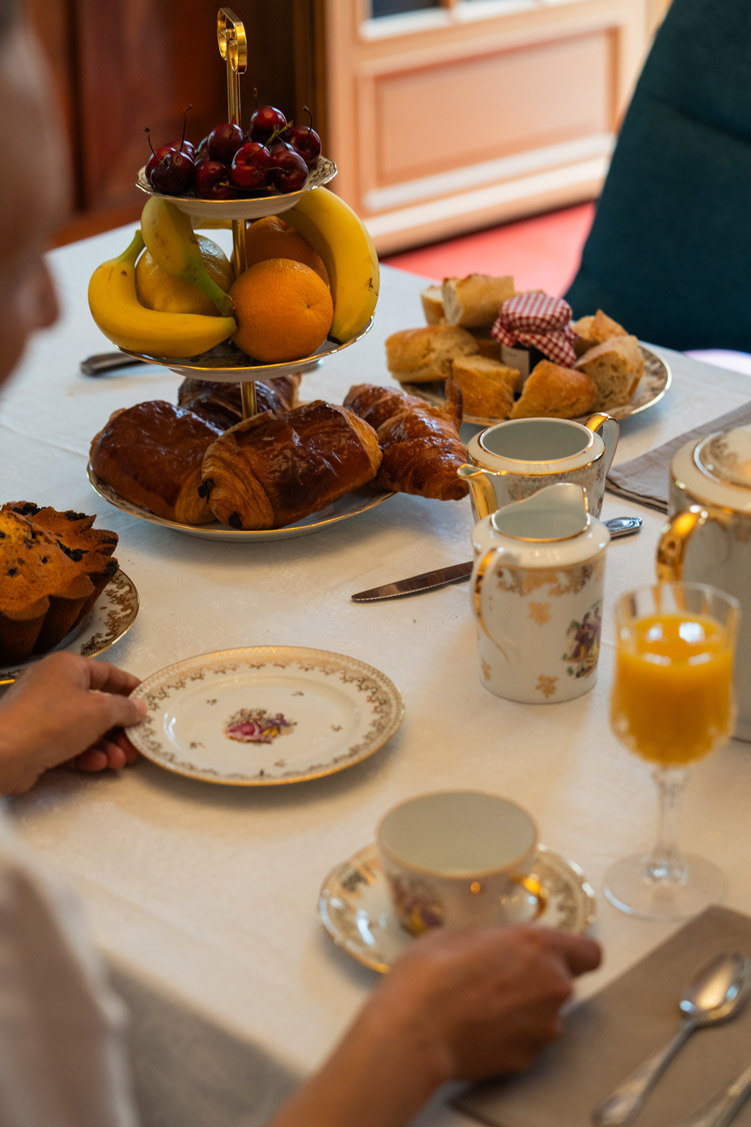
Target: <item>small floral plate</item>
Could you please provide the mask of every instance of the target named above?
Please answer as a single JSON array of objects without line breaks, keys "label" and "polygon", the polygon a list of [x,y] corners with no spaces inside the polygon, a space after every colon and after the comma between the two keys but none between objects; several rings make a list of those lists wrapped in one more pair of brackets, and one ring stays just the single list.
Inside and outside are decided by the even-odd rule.
[{"label": "small floral plate", "polygon": [[266,786],[305,781],[328,775],[359,763],[384,745],[400,726],[404,709],[401,695],[388,677],[358,659],[322,650],[279,646],[266,646],[221,651],[189,658],[164,669],[143,680],[132,695],[146,700],[148,710],[144,721],[128,730],[130,740],[143,755],[170,771],[202,781],[229,785]]},{"label": "small floral plate", "polygon": [[[391,906],[387,883],[375,844],[370,844],[334,868],[323,881],[319,897],[318,910],[321,922],[335,943],[362,964],[381,973],[388,972],[395,959],[408,948],[413,939],[401,926]],[[547,891],[548,900],[538,922],[569,932],[582,934],[591,926],[595,917],[595,894],[579,865],[539,844],[533,870]],[[520,919],[532,919],[536,909],[536,900],[530,895]]]},{"label": "small floral plate", "polygon": [[[94,606],[85,618],[65,636],[52,652],[67,650],[88,657],[94,657],[100,655],[122,637],[134,622],[139,610],[139,599],[134,583],[122,570],[118,570],[114,577],[105,588]],[[12,669],[0,669],[0,685],[11,683],[28,666],[38,661],[42,655],[35,655]]]}]

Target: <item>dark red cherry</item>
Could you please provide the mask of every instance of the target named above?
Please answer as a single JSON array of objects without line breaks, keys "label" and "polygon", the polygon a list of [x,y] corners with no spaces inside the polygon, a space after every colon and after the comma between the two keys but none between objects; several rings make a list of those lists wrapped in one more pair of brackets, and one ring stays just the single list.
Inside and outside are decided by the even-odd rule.
[{"label": "dark red cherry", "polygon": [[230,170],[230,180],[238,187],[245,189],[256,189],[266,185],[271,164],[271,155],[268,150],[258,142],[250,141],[245,144],[235,153]]},{"label": "dark red cherry", "polygon": [[222,200],[237,198],[237,189],[230,181],[228,167],[220,161],[204,160],[198,163],[195,174],[195,191],[200,198]]}]

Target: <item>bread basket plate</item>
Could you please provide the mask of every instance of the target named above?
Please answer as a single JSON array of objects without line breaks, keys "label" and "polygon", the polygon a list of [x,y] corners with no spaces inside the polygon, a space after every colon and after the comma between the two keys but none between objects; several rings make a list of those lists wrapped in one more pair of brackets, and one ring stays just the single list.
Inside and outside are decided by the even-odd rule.
[{"label": "bread basket plate", "polygon": [[261,646],[220,651],[192,657],[160,670],[141,682],[132,695],[147,702],[146,718],[127,732],[132,743],[148,759],[174,773],[210,783],[240,786],[272,786],[311,780],[349,768],[372,755],[392,737],[402,722],[404,707],[399,690],[385,674],[356,658],[321,650],[284,646]]},{"label": "bread basket plate", "polygon": [[[665,395],[671,384],[672,374],[667,362],[640,342],[640,347],[644,360],[644,374],[630,403],[610,409],[608,414],[620,421],[654,406]],[[440,382],[422,383],[405,383],[400,385],[407,393],[417,396],[436,406],[442,406],[445,402],[444,384]],[[499,417],[474,415],[465,413],[462,418],[464,423],[480,426],[488,426],[504,420]]]},{"label": "bread basket plate", "polygon": [[217,200],[203,199],[194,195],[174,196],[155,192],[146,178],[145,165],[140,169],[136,178],[136,186],[145,193],[151,195],[160,195],[171,202],[182,211],[196,217],[219,220],[230,219],[251,219],[280,214],[294,207],[306,192],[329,182],[337,175],[336,163],[321,154],[310,170],[305,185],[298,192],[280,193],[273,189],[263,189],[256,196],[229,200]]},{"label": "bread basket plate", "polygon": [[287,539],[316,532],[374,508],[395,495],[390,492],[381,492],[367,486],[343,496],[325,508],[285,527],[268,530],[239,530],[217,522],[204,525],[188,525],[166,519],[123,498],[111,486],[100,480],[90,463],[87,468],[88,479],[95,492],[113,506],[137,518],[166,527],[184,534],[205,539],[239,542],[255,542]]},{"label": "bread basket plate", "polygon": [[298,372],[302,373],[315,369],[326,357],[341,351],[355,343],[370,331],[374,321],[372,316],[366,326],[356,335],[345,342],[338,342],[328,338],[313,355],[296,360],[262,365],[249,365],[250,358],[229,341],[219,345],[205,353],[192,358],[178,358],[148,354],[130,350],[119,349],[126,355],[146,363],[163,366],[182,376],[221,382],[244,382],[256,380],[267,380]]},{"label": "bread basket plate", "polygon": [[[114,577],[106,586],[91,610],[77,626],[66,635],[51,652],[66,650],[87,657],[96,657],[107,650],[129,630],[136,618],[139,608],[139,598],[134,583],[122,570],[118,570]],[[0,669],[0,685],[12,683],[24,669],[38,661],[43,655],[35,655],[13,667]]]}]

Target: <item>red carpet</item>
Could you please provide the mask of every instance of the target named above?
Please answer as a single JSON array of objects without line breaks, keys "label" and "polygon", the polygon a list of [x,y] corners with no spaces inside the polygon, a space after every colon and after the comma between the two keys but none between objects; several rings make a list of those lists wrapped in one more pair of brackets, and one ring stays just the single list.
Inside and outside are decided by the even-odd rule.
[{"label": "red carpet", "polygon": [[513,276],[517,290],[538,288],[555,295],[564,293],[578,268],[580,254],[594,214],[594,204],[586,203],[574,207],[472,234],[385,258],[383,263],[411,272],[439,280],[448,276],[462,276],[472,273]]}]

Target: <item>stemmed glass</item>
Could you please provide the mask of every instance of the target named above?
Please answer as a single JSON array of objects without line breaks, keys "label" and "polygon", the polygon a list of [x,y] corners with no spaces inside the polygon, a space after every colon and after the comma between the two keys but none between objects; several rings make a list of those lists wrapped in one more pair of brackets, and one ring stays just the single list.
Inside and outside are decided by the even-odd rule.
[{"label": "stemmed glass", "polygon": [[688,916],[723,898],[725,877],[714,864],[698,856],[681,854],[676,842],[679,802],[689,763],[719,749],[731,736],[736,715],[732,683],[734,649],[740,614],[738,601],[706,584],[683,582],[646,587],[625,593],[616,604],[616,668],[611,700],[610,720],[613,731],[628,749],[654,765],[653,775],[659,791],[659,833],[651,852],[619,859],[605,872],[604,894],[620,911],[663,920]]}]

